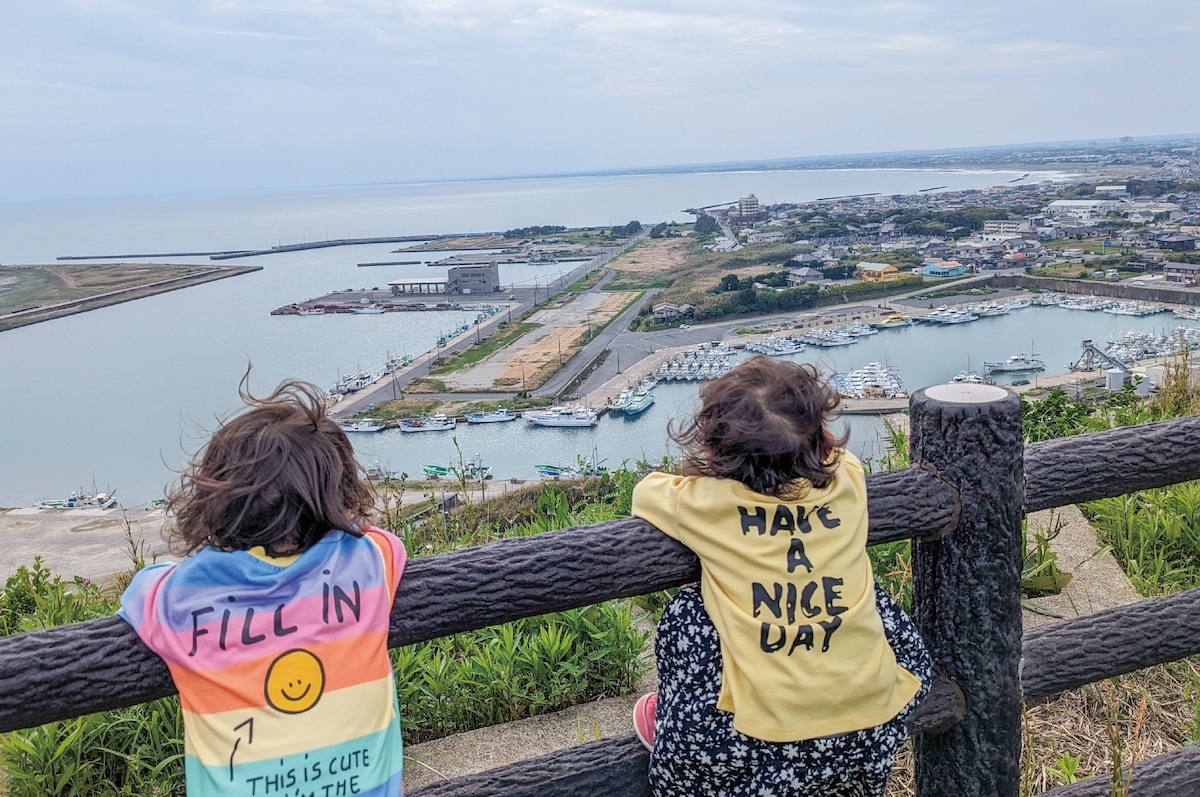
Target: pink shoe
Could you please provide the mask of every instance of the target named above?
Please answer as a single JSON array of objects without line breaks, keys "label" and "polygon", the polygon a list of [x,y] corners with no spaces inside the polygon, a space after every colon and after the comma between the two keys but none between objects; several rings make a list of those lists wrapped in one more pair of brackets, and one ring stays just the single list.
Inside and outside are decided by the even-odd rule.
[{"label": "pink shoe", "polygon": [[634,729],[639,739],[647,749],[653,749],[655,730],[655,722],[657,699],[657,693],[650,693],[639,698],[635,706],[633,718]]}]

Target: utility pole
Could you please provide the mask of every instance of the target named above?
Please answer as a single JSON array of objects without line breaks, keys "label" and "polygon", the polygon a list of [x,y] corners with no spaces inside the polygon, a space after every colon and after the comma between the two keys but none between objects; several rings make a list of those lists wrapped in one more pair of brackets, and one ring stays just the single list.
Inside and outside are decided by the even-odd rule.
[{"label": "utility pole", "polygon": [[525,370],[525,363],[524,359],[519,360],[521,368],[522,389],[522,393],[526,393]]}]

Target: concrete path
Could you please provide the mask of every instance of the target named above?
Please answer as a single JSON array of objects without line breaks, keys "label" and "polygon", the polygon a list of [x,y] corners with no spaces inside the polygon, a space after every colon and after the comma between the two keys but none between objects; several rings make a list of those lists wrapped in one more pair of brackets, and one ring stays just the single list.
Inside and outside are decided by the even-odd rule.
[{"label": "concrete path", "polygon": [[79,576],[100,581],[131,568],[134,549],[140,550],[148,563],[170,559],[168,547],[162,535],[165,519],[162,510],[148,511],[143,509],[113,510],[89,509],[63,510],[35,509],[14,509],[0,514],[0,578],[5,578],[22,565],[31,565],[37,555],[52,572],[68,578]]},{"label": "concrete path", "polygon": [[1023,616],[1026,629],[1065,619],[1089,614],[1143,600],[1111,552],[1103,552],[1096,533],[1077,506],[1072,505],[1051,510],[1045,510],[1028,516],[1028,537],[1031,546],[1036,531],[1046,531],[1059,524],[1063,527],[1050,546],[1057,556],[1058,569],[1072,574],[1072,580],[1061,594],[1029,599]]}]

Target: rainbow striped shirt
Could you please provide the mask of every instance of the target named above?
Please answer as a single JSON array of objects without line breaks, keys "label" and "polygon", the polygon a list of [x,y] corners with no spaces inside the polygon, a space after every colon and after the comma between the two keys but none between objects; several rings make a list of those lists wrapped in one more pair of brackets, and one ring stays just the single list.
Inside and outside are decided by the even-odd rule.
[{"label": "rainbow striped shirt", "polygon": [[336,530],[302,554],[280,558],[269,557],[261,550],[225,552],[210,547],[178,564],[151,565],[138,573],[122,597],[119,615],[134,628],[143,642],[166,662],[180,695],[185,727],[186,776],[188,797],[243,795],[250,797],[392,797],[402,794],[402,747],[397,696],[387,645],[390,610],[406,561],[404,546],[394,535],[372,527],[360,539]]}]

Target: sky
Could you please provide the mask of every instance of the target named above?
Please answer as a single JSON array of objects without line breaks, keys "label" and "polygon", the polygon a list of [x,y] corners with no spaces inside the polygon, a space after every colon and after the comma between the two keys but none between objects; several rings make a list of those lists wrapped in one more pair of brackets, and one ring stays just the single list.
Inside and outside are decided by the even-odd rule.
[{"label": "sky", "polygon": [[906,2],[775,0],[540,0],[39,0],[0,3],[0,201],[153,194],[568,173],[682,164],[1200,132],[1200,105],[1193,94],[1200,5],[1194,0],[933,0]]}]

